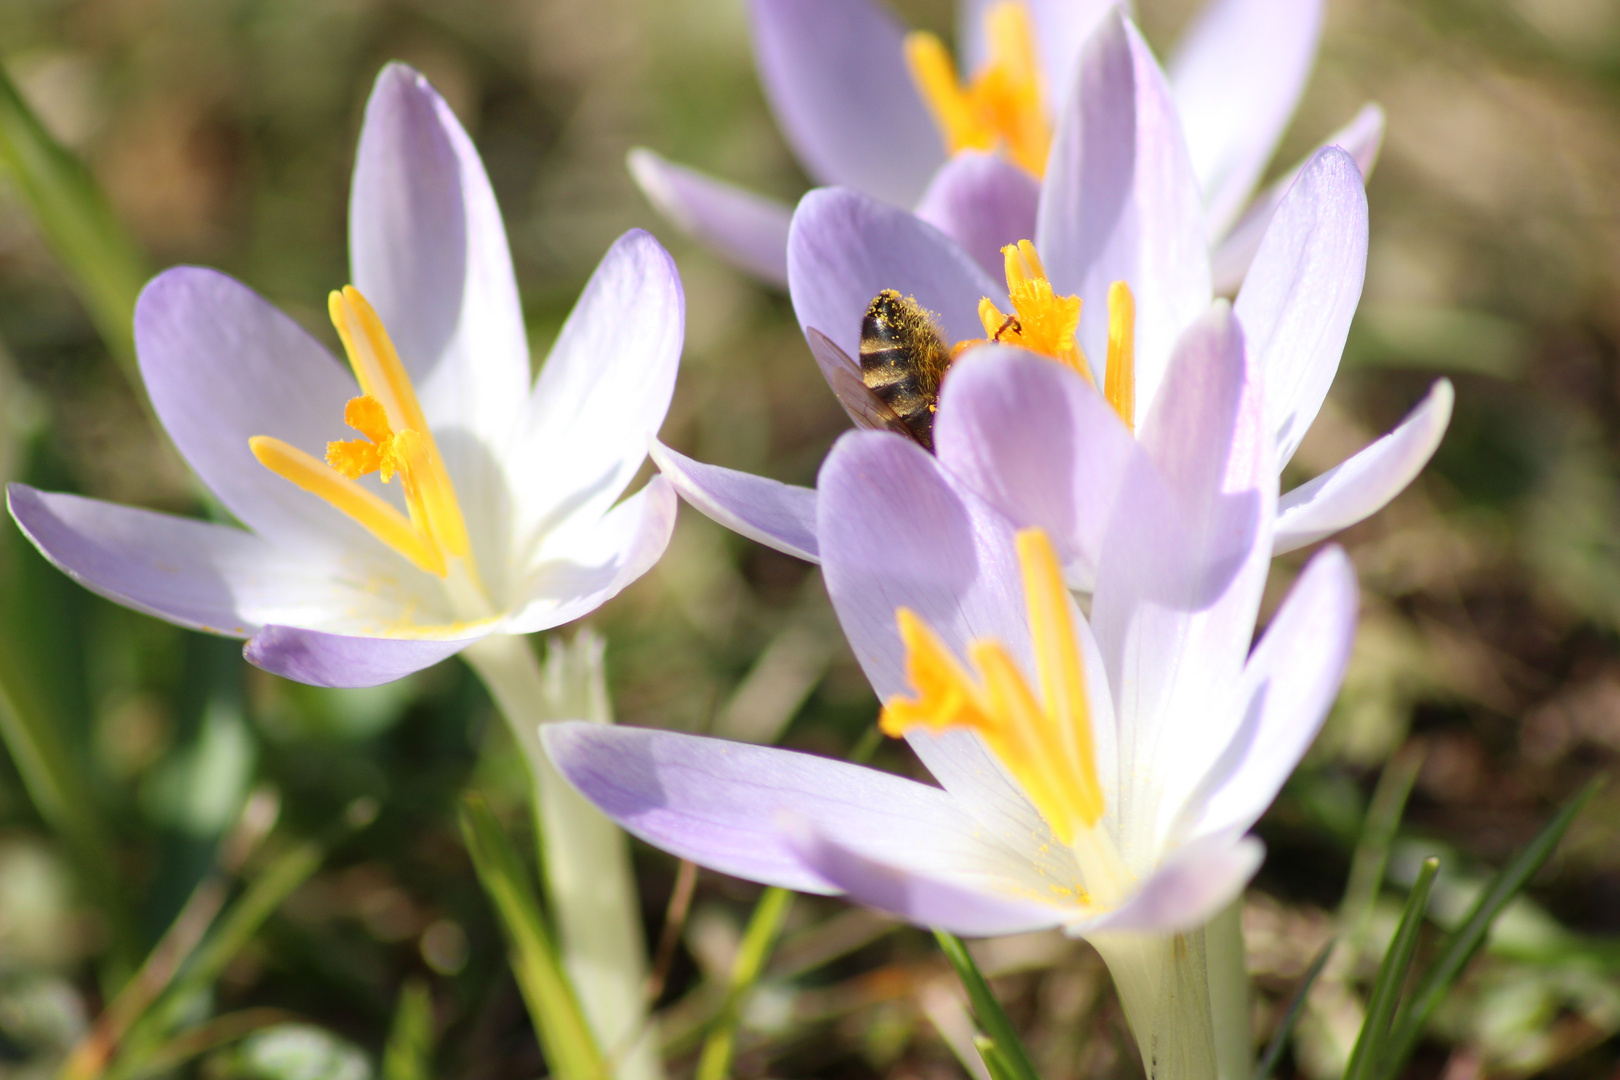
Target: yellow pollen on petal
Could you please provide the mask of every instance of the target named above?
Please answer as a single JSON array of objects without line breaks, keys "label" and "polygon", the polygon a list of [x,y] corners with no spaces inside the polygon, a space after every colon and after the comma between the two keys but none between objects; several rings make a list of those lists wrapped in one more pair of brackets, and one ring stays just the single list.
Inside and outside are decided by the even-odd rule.
[{"label": "yellow pollen on petal", "polygon": [[1044,175],[1051,139],[1051,129],[1045,105],[1045,88],[1028,7],[1020,0],[998,0],[984,14],[990,58],[965,86],[943,43],[934,35],[920,30],[908,34],[903,45],[906,61],[924,102],[937,122],[949,152],[1002,149],[1009,159],[1037,177]]},{"label": "yellow pollen on petal", "polygon": [[[362,393],[345,404],[344,422],[365,438],[328,442],[324,466],[309,453],[267,436],[254,437],[249,444],[262,465],[335,506],[422,569],[444,578],[455,561],[477,589],[477,574],[470,557],[470,540],[453,486],[410,379],[377,313],[357,289],[350,285],[329,295],[329,310]],[[398,475],[405,495],[408,517],[355,481],[375,471],[386,484]]]},{"label": "yellow pollen on petal", "polygon": [[1082,300],[1076,295],[1056,295],[1032,242],[1024,240],[1002,248],[1007,287],[1014,313],[1006,314],[989,298],[980,299],[979,315],[988,340],[1023,347],[1064,363],[1095,385],[1094,375],[1077,342]]},{"label": "yellow pollen on petal", "polygon": [[1134,432],[1136,379],[1135,374],[1135,325],[1136,317],[1134,297],[1126,282],[1116,281],[1110,287],[1108,295],[1109,317],[1108,345],[1104,395],[1128,428]]},{"label": "yellow pollen on petal", "polygon": [[1033,690],[1003,643],[981,640],[969,646],[970,667],[964,665],[914,612],[902,608],[895,614],[906,653],[907,677],[915,696],[894,695],[885,704],[880,726],[887,734],[898,737],[917,727],[932,731],[963,727],[976,731],[1019,784],[1060,842],[1072,846],[1098,824],[1107,808],[1098,775],[1082,655],[1062,570],[1048,537],[1036,528],[1018,533],[1017,548],[1023,576],[1038,687]]}]

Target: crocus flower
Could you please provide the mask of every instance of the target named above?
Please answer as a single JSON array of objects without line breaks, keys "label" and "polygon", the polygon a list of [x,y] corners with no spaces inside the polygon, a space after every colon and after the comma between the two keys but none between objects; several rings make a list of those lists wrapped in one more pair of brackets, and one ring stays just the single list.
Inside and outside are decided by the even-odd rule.
[{"label": "crocus flower", "polygon": [[661,480],[620,502],[668,408],[683,335],[683,295],[671,258],[648,234],[632,231],[607,252],[532,386],[526,334],[502,222],[480,159],[444,101],[414,72],[395,64],[382,72],[366,109],[349,206],[352,286],[332,294],[330,310],[353,373],[306,331],[240,282],[213,270],[181,266],[158,275],[138,299],[134,328],[142,375],[157,415],[189,465],[241,526],[193,520],[12,484],[8,504],[18,524],[49,560],[87,587],[120,603],[187,627],[248,639],[244,654],[256,665],[298,681],[331,686],[369,686],[403,676],[495,634],[524,634],[565,623],[596,608],[651,566],[668,542],[674,495]]},{"label": "crocus flower", "polygon": [[[877,0],[751,0],[754,52],[767,99],[790,146],[813,181],[850,188],[916,213],[950,235],[994,273],[999,247],[1030,236],[1058,107],[1069,101],[1082,47],[1118,0],[971,0],[961,6],[957,69],[938,40],[923,32],[908,33]],[[1254,190],[1300,98],[1318,49],[1323,0],[1210,0],[1184,36],[1169,65],[1173,98],[1187,132],[1220,291],[1229,295],[1240,282],[1288,178],[1255,197]],[[671,221],[742,268],[779,286],[788,283],[789,206],[663,159],[649,150],[635,150],[630,168],[646,195]],[[1345,146],[1365,172],[1376,158],[1383,131],[1383,113],[1371,104],[1325,143]]]},{"label": "crocus flower", "polygon": [[[790,289],[798,317],[825,367],[827,349],[856,356],[863,313],[879,290],[895,289],[934,313],[947,342],[1001,335],[1066,363],[1107,391],[1128,424],[1138,427],[1173,384],[1168,365],[1177,337],[1209,308],[1212,292],[1199,190],[1168,82],[1129,20],[1111,13],[1087,45],[1076,80],[1077,96],[1056,139],[1031,243],[1007,248],[1005,286],[989,277],[970,253],[921,218],[847,188],[820,189],[807,195],[795,213],[789,249]],[[1279,202],[1234,308],[1265,386],[1276,468],[1285,467],[1317,414],[1336,371],[1363,283],[1367,249],[1367,205],[1361,174],[1348,152],[1329,146],[1313,156]],[[1400,426],[1353,457],[1282,497],[1273,541],[1278,554],[1315,542],[1371,515],[1408,485],[1434,452],[1449,420],[1453,390],[1442,379]],[[703,464],[656,446],[653,457],[691,503],[734,530],[812,562],[820,557],[815,492]],[[1065,533],[1049,516],[1056,504],[1038,488],[1054,474],[969,470],[962,477],[1017,523]],[[1094,552],[1059,546],[1076,586],[1087,587],[1096,570]],[[941,462],[952,470],[963,466],[942,446]],[[1052,445],[1046,454],[1069,454],[1073,448]]]},{"label": "crocus flower", "polygon": [[[1232,900],[1260,864],[1261,844],[1246,834],[1310,744],[1341,682],[1356,619],[1355,575],[1341,550],[1328,547],[1310,562],[1251,654],[1251,639],[1271,559],[1277,477],[1265,405],[1232,311],[1220,303],[1184,333],[1170,365],[1173,376],[1134,436],[1103,397],[1074,371],[1018,351],[984,347],[965,355],[945,389],[935,428],[939,458],[894,433],[853,432],[840,439],[819,474],[819,533],[825,581],[845,634],[884,706],[883,730],[906,738],[941,787],[806,754],[659,731],[565,724],[549,727],[544,742],[563,775],[626,830],[678,856],[744,878],[813,893],[839,894],[920,924],[980,936],[1056,927],[1093,941],[1110,965],[1146,1057],[1149,1040],[1192,1039],[1174,1000],[1185,979],[1166,936],[1192,932]],[[1101,567],[1087,620],[1067,587],[1056,550],[1081,538],[1015,528],[942,464],[947,455],[976,455],[997,468],[1026,453],[1025,470],[1056,470],[1089,511],[1077,520],[1098,539]],[[1007,405],[1037,436],[1026,440],[976,422]]]}]

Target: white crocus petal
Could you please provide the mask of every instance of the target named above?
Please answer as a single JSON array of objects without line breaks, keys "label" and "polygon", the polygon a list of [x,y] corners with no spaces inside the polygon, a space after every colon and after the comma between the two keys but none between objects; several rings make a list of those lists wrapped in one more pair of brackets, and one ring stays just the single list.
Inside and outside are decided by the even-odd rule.
[{"label": "white crocus petal", "polygon": [[1136,295],[1136,421],[1139,425],[1156,395],[1179,332],[1202,314],[1210,303],[1209,266],[1202,204],[1175,106],[1160,69],[1134,26],[1112,11],[1085,47],[1073,97],[1060,120],[1041,197],[1036,245],[1056,292],[1081,296],[1080,345],[1099,373],[1107,353],[1108,291],[1115,282],[1124,281]]},{"label": "white crocus petal", "polygon": [[790,206],[670,162],[650,150],[636,147],[629,152],[628,165],[633,178],[649,200],[668,220],[742,269],[784,289],[787,284],[786,249],[792,210]]},{"label": "white crocus petal", "polygon": [[1315,557],[1301,575],[1246,664],[1235,697],[1240,724],[1230,743],[1183,805],[1175,831],[1195,840],[1250,828],[1264,812],[1308,749],[1326,716],[1344,676],[1357,622],[1358,590],[1355,572],[1341,549],[1330,547]]},{"label": "white crocus petal", "polygon": [[1192,163],[1203,192],[1210,235],[1219,236],[1243,210],[1299,100],[1315,58],[1321,28],[1323,0],[1209,0],[1186,33],[1166,67],[1188,142]]},{"label": "white crocus petal", "polygon": [[514,559],[520,567],[531,551],[570,516],[594,521],[618,500],[643,463],[649,442],[661,425],[671,399],[684,331],[684,296],[672,258],[648,233],[632,229],[609,250],[581,295],[546,360],[529,401],[523,432],[506,454],[508,478],[513,492]]},{"label": "white crocus petal", "polygon": [[1279,469],[1288,463],[1317,414],[1336,373],[1363,286],[1368,244],[1367,203],[1360,172],[1347,152],[1330,146],[1313,158],[1279,206],[1233,309],[1243,327],[1251,356],[1265,384],[1268,408],[1276,431],[1276,458]]},{"label": "white crocus petal", "polygon": [[1281,497],[1274,541],[1274,554],[1282,554],[1321,540],[1361,521],[1379,510],[1411,483],[1435,453],[1448,425],[1454,402],[1454,390],[1449,380],[1438,380],[1429,393],[1400,426],[1340,464]]},{"label": "white crocus petal", "polygon": [[1229,833],[1200,839],[1172,851],[1119,907],[1067,927],[1071,935],[1092,937],[1113,932],[1174,933],[1193,929],[1209,921],[1241,892],[1263,861],[1264,847],[1256,838]]},{"label": "white crocus petal", "polygon": [[1364,178],[1370,176],[1381,147],[1385,125],[1384,112],[1377,104],[1367,104],[1351,122],[1325,139],[1310,155],[1272,184],[1256,198],[1238,222],[1222,237],[1213,235],[1218,241],[1211,255],[1212,284],[1217,295],[1232,295],[1238,291],[1268,229],[1272,215],[1307,163],[1326,147],[1337,146],[1349,153]]},{"label": "white crocus petal", "polygon": [[397,63],[384,70],[368,103],[357,156],[350,201],[350,248],[352,281],[378,312],[412,380],[425,416],[442,453],[481,563],[496,559],[505,498],[499,460],[522,420],[530,356],[502,218],[476,150],[445,102],[419,74]]},{"label": "white crocus petal", "polygon": [[816,490],[695,461],[654,440],[649,448],[652,460],[684,499],[713,520],[747,538],[811,563],[819,562],[816,534]]}]

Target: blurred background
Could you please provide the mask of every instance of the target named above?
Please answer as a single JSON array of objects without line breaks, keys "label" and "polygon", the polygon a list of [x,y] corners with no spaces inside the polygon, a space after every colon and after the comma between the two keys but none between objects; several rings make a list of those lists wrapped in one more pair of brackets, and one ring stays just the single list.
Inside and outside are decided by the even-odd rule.
[{"label": "blurred background", "polygon": [[[1457,415],[1435,464],[1394,506],[1343,537],[1363,577],[1362,627],[1346,690],[1311,757],[1260,828],[1271,854],[1244,912],[1262,1034],[1337,925],[1348,940],[1314,988],[1285,1075],[1336,1077],[1361,1020],[1359,994],[1422,855],[1444,859],[1431,917],[1442,925],[1585,779],[1613,768],[1620,741],[1620,7],[1611,0],[1333,0],[1319,63],[1274,169],[1294,161],[1371,98],[1388,111],[1389,137],[1370,187],[1373,242],[1365,296],[1335,390],[1296,460],[1310,476],[1389,428],[1441,373],[1457,383]],[[521,766],[480,685],[457,660],[377,691],[313,691],[249,668],[235,643],[184,632],[92,597],[45,564],[7,522],[0,534],[0,718],[10,755],[0,757],[0,1077],[48,1077],[181,910],[305,863],[183,1002],[189,1041],[164,1049],[181,1076],[359,1079],[375,1075],[403,988],[426,1006],[434,1076],[486,1080],[542,1075],[545,1066],[455,822],[460,793],[477,788],[516,831],[526,828]],[[688,296],[688,338],[666,441],[701,459],[805,484],[846,421],[811,362],[785,298],[752,283],[662,223],[630,183],[623,157],[636,144],[789,200],[808,187],[775,130],[752,70],[743,0],[0,0],[0,60],[51,133],[86,162],[152,270],[184,261],[217,266],[246,281],[335,347],[323,298],[346,281],[345,209],[355,136],[372,78],[389,58],[415,64],[448,99],[482,151],[508,226],[537,364],[603,250],[627,227],[648,227],[676,254]],[[741,539],[685,508],[667,557],[596,616],[619,720],[843,754],[869,731],[878,707],[839,634],[815,569]],[[1451,998],[1411,1069],[1421,1076],[1613,1076],[1620,1033],[1620,789],[1602,792]],[[0,174],[0,469],[6,477],[183,514],[206,512],[185,468],[159,435],[14,183]],[[831,901],[799,897],[742,1026],[737,1075],[955,1077],[967,1020],[952,977],[927,936]],[[1142,1075],[1103,969],[1087,946],[1043,934],[988,943],[978,953],[1048,1080]],[[757,889],[704,872],[669,964],[658,1017],[674,1076],[687,1072]],[[678,868],[667,855],[637,848],[649,938],[658,940]],[[1183,0],[1140,0],[1143,26],[1163,57],[1194,6]],[[950,35],[950,0],[893,0],[904,20]],[[875,762],[915,775],[908,754],[891,744]],[[1278,597],[1303,559],[1291,556],[1273,574]],[[1403,822],[1379,815],[1413,785]]]}]

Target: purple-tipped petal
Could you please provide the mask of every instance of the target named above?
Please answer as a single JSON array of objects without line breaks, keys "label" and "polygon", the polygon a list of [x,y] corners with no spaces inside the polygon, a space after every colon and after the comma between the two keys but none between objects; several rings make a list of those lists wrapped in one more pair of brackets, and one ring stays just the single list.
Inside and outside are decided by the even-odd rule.
[{"label": "purple-tipped petal", "polygon": [[654,477],[644,488],[587,526],[551,533],[532,559],[529,570],[518,586],[518,600],[505,628],[514,633],[530,633],[564,624],[595,610],[651,569],[667,547],[675,523],[677,500],[673,489],[663,477]]},{"label": "purple-tipped petal", "polygon": [[1115,281],[1125,281],[1136,297],[1136,397],[1138,426],[1152,403],[1180,332],[1204,312],[1211,298],[1207,245],[1201,200],[1175,107],[1161,71],[1135,28],[1119,13],[1111,11],[1085,48],[1074,98],[1060,120],[1042,193],[1036,243],[1056,291],[1080,296],[1083,302],[1079,338],[1083,350],[1099,370],[1107,354],[1108,290]]},{"label": "purple-tipped petal", "polygon": [[1040,193],[1039,180],[998,155],[963,151],[952,158],[936,175],[916,209],[916,215],[953,239],[994,281],[1003,275],[1004,262],[1001,247],[1034,237]]},{"label": "purple-tipped petal", "polygon": [[1367,204],[1361,174],[1347,152],[1331,146],[1321,151],[1307,166],[1277,210],[1234,307],[1266,391],[1268,406],[1276,431],[1278,468],[1287,464],[1317,414],[1336,373],[1363,286],[1368,244]]},{"label": "purple-tipped petal", "polygon": [[882,772],[808,754],[684,734],[573,721],[546,725],[540,734],[548,753],[562,775],[605,814],[645,842],[713,869],[755,881],[815,893],[842,891],[805,858],[802,848],[805,829],[916,872],[994,875],[1017,866],[1019,857],[982,839],[973,820],[944,791]]},{"label": "purple-tipped petal", "polygon": [[738,471],[698,462],[654,440],[650,453],[658,468],[685,500],[719,524],[755,541],[811,563],[819,562],[816,534],[816,490],[800,487]]},{"label": "purple-tipped petal", "polygon": [[426,417],[436,436],[465,514],[474,527],[496,521],[503,488],[495,462],[520,424],[530,373],[526,333],[501,215],[476,150],[448,106],[420,74],[397,62],[382,69],[369,100],[357,154],[350,203],[350,257],[354,284],[375,307],[413,379]]},{"label": "purple-tipped petal", "polygon": [[1056,903],[1045,903],[1024,891],[1016,891],[1006,883],[992,881],[961,883],[915,872],[872,857],[821,835],[818,830],[808,830],[796,847],[806,865],[858,903],[892,914],[912,923],[965,936],[994,936],[1038,930],[1060,925],[1068,912]]},{"label": "purple-tipped petal", "polygon": [[349,608],[366,602],[343,585],[335,564],[278,549],[257,535],[238,528],[182,518],[66,494],[45,493],[15,482],[8,489],[8,505],[20,528],[49,560],[83,586],[116,602],[190,628],[242,638],[272,620],[324,621],[345,617]]},{"label": "purple-tipped petal", "polygon": [[1005,288],[996,285],[971,258],[939,230],[910,214],[846,188],[818,189],[805,195],[794,215],[788,247],[788,275],[792,300],[801,328],[817,328],[849,355],[858,356],[861,322],[873,298],[884,289],[895,289],[938,315],[948,342],[984,336],[977,312],[981,297],[1005,297]]},{"label": "purple-tipped petal", "polygon": [[1337,146],[1349,153],[1364,178],[1370,175],[1381,146],[1385,122],[1383,110],[1375,104],[1367,104],[1347,126],[1330,136],[1308,158],[1271,185],[1257,197],[1239,221],[1224,237],[1212,232],[1212,239],[1218,241],[1212,255],[1212,283],[1217,295],[1233,295],[1238,291],[1267,231],[1272,215],[1306,164],[1327,146]]},{"label": "purple-tipped petal", "polygon": [[366,688],[391,682],[446,659],[487,635],[488,631],[455,638],[412,639],[347,636],[288,626],[270,625],[258,631],[243,647],[244,658],[262,669],[297,682],[332,688]]},{"label": "purple-tipped petal", "polygon": [[509,482],[515,494],[518,534],[537,542],[568,518],[591,524],[614,504],[642,466],[649,442],[661,426],[671,400],[684,334],[684,293],[672,258],[649,233],[633,228],[608,250],[576,303],[546,361],[529,401],[521,439],[507,456]]},{"label": "purple-tipped petal", "polygon": [[[1022,589],[1010,523],[971,494],[919,446],[901,437],[877,432],[852,432],[841,437],[825,460],[818,481],[818,535],[825,583],[847,639],[880,700],[910,691],[895,613],[900,606],[910,608],[961,656],[972,640],[991,639],[1003,643],[1028,671],[1033,671]],[[907,740],[941,785],[973,808],[991,834],[1010,844],[1048,832],[1045,825],[973,732],[958,728],[933,737],[918,729]]]},{"label": "purple-tipped petal", "polygon": [[357,551],[375,551],[380,559],[393,554],[341,512],[260,465],[248,446],[251,436],[271,435],[318,456],[329,440],[353,437],[342,418],[345,402],[359,391],[346,370],[307,332],[244,285],[214,270],[181,266],[159,274],[142,291],[135,310],[135,339],[143,380],[160,420],[190,466],[237,519],[279,547],[312,552],[329,560]]},{"label": "purple-tipped petal", "polygon": [[755,56],[767,97],[787,140],[808,172],[821,182],[853,187],[898,206],[912,206],[946,156],[940,134],[913,84],[902,51],[904,27],[874,0],[751,0]]},{"label": "purple-tipped petal", "polygon": [[[1068,929],[1073,936],[1089,937],[1102,932],[1128,931],[1166,934],[1190,930],[1207,922],[1238,896],[1257,871],[1264,858],[1264,845],[1252,836],[1234,838],[1230,833],[1200,840],[1175,850],[1142,885],[1140,889],[1113,911]],[[1106,939],[1097,939],[1099,947],[1107,957]]]},{"label": "purple-tipped petal", "polygon": [[[1083,47],[1106,13],[1120,4],[1122,0],[1024,0],[1033,18],[1037,48],[1045,74],[1049,110],[1054,116],[1068,96]],[[962,0],[958,5],[958,37],[963,74],[972,75],[988,60],[985,14],[997,0]]]},{"label": "purple-tipped petal", "polygon": [[1226,711],[1233,724],[1226,747],[1181,810],[1178,830],[1193,839],[1248,829],[1259,819],[1304,755],[1322,725],[1342,683],[1356,627],[1359,597],[1355,571],[1341,549],[1329,548],[1312,558],[1247,662],[1237,696],[1240,708]]},{"label": "purple-tipped petal", "polygon": [[1321,540],[1376,513],[1414,480],[1438,447],[1451,417],[1455,393],[1449,380],[1441,379],[1398,427],[1332,469],[1281,497],[1274,541],[1274,554],[1282,554]]},{"label": "purple-tipped petal", "polygon": [[1206,206],[1211,235],[1220,235],[1242,211],[1298,103],[1315,58],[1321,31],[1323,0],[1210,0],[1186,33],[1168,66],[1170,81]]},{"label": "purple-tipped petal", "polygon": [[627,155],[630,172],[645,196],[666,219],[746,272],[785,290],[787,283],[786,247],[792,211],[787,205],[670,162],[650,150],[635,147]]},{"label": "purple-tipped petal", "polygon": [[1069,570],[1072,583],[1089,591],[1120,491],[1126,488],[1163,487],[1141,446],[1100,394],[1069,368],[1024,351],[986,346],[972,349],[957,360],[944,387],[935,428],[935,445],[940,463],[1020,528],[1038,526],[1049,534]]},{"label": "purple-tipped petal", "polygon": [[1160,819],[1162,791],[1187,790],[1224,744],[1208,747],[1206,714],[1229,696],[1242,672],[1270,563],[1277,480],[1262,392],[1246,360],[1242,332],[1223,302],[1191,327],[1178,347],[1162,391],[1140,432],[1140,439],[1173,493],[1169,507],[1147,490],[1127,487],[1102,551],[1091,615],[1120,716],[1129,719],[1121,738],[1121,775],[1146,785],[1138,795],[1129,795],[1125,859],[1132,864],[1158,849],[1165,825]]}]

